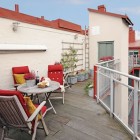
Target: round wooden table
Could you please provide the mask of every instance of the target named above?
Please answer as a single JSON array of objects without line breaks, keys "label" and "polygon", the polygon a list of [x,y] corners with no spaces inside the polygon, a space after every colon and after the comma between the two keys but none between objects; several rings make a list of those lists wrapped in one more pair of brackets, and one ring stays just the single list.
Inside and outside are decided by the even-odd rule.
[{"label": "round wooden table", "polygon": [[38,86],[37,85],[30,87],[27,86],[26,83],[22,84],[21,85],[17,87],[17,90],[23,93],[26,93],[24,94],[31,96],[29,95],[34,95],[32,96],[44,93],[52,92],[60,87],[60,83],[59,83],[55,81],[50,81],[49,84],[49,86],[44,88],[38,88]]},{"label": "round wooden table", "polygon": [[31,87],[28,87],[26,83],[22,84],[21,85],[17,87],[17,90],[23,93],[28,96],[32,96],[30,95],[35,96],[37,96],[39,104],[40,102],[38,96],[38,95],[43,94],[45,94],[46,100],[47,101],[49,102],[50,106],[47,110],[49,110],[53,109],[53,110],[56,115],[56,112],[49,98],[51,94],[52,93],[54,93],[52,92],[56,90],[60,87],[60,83],[55,81],[50,81],[49,84],[49,86],[44,88],[40,88],[36,85]]}]

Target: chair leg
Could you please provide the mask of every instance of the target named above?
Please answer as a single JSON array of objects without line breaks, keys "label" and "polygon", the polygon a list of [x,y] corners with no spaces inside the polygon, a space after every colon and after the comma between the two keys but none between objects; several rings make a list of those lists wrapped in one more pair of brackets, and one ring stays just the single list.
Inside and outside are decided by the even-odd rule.
[{"label": "chair leg", "polygon": [[63,95],[62,94],[63,97],[63,105],[64,103],[64,92],[62,93]]},{"label": "chair leg", "polygon": [[50,100],[51,99],[48,99],[49,103],[53,110],[56,115],[56,112]]},{"label": "chair leg", "polygon": [[43,117],[42,116],[41,121],[46,135],[50,134],[49,133],[48,129],[46,125]]},{"label": "chair leg", "polygon": [[33,130],[32,139],[33,140],[35,140],[37,127],[38,118],[38,114],[35,119],[35,122]]},{"label": "chair leg", "polygon": [[53,110],[56,115],[56,112],[49,98],[47,93],[45,93],[46,99],[47,102],[47,99],[51,107],[49,108],[51,109],[47,108],[49,109],[47,110],[53,109]]}]

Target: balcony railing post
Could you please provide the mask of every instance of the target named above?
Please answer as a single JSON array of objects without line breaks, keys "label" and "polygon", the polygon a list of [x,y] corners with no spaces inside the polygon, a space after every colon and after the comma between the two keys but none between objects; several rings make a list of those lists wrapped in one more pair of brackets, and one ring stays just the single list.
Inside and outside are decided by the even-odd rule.
[{"label": "balcony railing post", "polygon": [[113,84],[113,73],[110,73],[110,116],[113,117],[114,105],[114,101],[113,103],[114,99],[114,95],[113,90],[114,92],[113,87],[114,89]]},{"label": "balcony railing post", "polygon": [[99,99],[100,95],[99,96],[100,90],[99,92],[100,87],[99,89],[100,84],[99,86],[100,76],[100,72],[99,74],[100,68],[98,68],[97,71],[97,103],[99,103]]},{"label": "balcony railing post", "polygon": [[97,76],[97,66],[94,66],[94,74],[93,78],[94,82],[93,80],[94,86],[94,97],[92,98],[96,99],[97,91],[97,79],[98,81]]},{"label": "balcony railing post", "polygon": [[138,134],[138,81],[134,80],[134,131],[133,140],[135,140]]}]

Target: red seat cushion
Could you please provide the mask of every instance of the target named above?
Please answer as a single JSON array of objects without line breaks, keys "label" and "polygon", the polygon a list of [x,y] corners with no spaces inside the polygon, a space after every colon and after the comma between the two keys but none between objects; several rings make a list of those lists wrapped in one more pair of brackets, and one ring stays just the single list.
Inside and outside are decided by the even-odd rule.
[{"label": "red seat cushion", "polygon": [[63,66],[61,65],[48,65],[48,76],[51,80],[59,82],[62,86],[63,84]]},{"label": "red seat cushion", "polygon": [[18,67],[13,67],[12,70],[13,74],[22,74],[29,73],[29,69],[28,66],[22,66]]}]

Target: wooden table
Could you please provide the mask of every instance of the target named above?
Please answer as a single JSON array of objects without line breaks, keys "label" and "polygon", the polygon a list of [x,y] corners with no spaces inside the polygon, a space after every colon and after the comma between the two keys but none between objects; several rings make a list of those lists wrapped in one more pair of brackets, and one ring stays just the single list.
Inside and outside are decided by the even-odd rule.
[{"label": "wooden table", "polygon": [[44,88],[38,88],[38,86],[37,85],[30,87],[27,86],[26,83],[21,85],[17,87],[17,90],[21,92],[26,94],[28,96],[32,96],[30,95],[36,96],[36,94],[38,98],[38,95],[43,94],[45,94],[46,99],[49,103],[51,107],[50,106],[47,110],[53,109],[53,110],[56,115],[56,112],[49,98],[52,92],[59,88],[60,87],[60,83],[55,81],[50,81],[49,86]]}]

